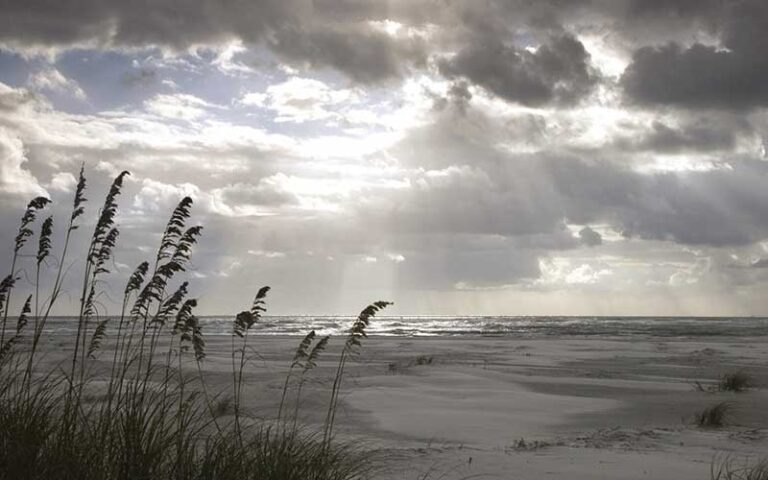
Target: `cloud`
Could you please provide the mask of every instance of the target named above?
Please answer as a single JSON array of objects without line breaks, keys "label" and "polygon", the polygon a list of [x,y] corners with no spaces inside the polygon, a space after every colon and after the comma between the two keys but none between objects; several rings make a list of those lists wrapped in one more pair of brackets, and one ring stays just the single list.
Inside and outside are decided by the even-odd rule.
[{"label": "cloud", "polygon": [[573,104],[590,92],[597,82],[598,76],[589,64],[589,55],[580,41],[569,35],[555,36],[533,51],[504,44],[497,38],[482,38],[459,51],[454,57],[442,60],[440,64],[440,71],[449,78],[462,77],[492,92],[505,100],[531,106],[550,103]]},{"label": "cloud", "polygon": [[682,244],[719,246],[749,244],[763,238],[768,232],[768,215],[762,210],[768,203],[768,195],[760,185],[768,171],[768,165],[758,161],[734,162],[730,169],[695,172],[643,174],[605,164],[591,165],[585,162],[554,160],[550,165],[558,189],[566,195],[564,205],[567,218],[579,223],[587,223],[597,219],[606,220],[626,237],[635,237],[652,240],[671,240]]},{"label": "cloud", "polygon": [[27,161],[24,151],[24,146],[20,138],[19,138],[4,128],[0,128],[0,195],[5,196],[11,195],[18,197],[48,196],[47,192],[39,183],[29,170],[25,169],[24,165]]},{"label": "cloud", "polygon": [[680,171],[642,171],[629,164],[571,154],[542,151],[525,154],[506,151],[498,136],[487,136],[493,129],[485,126],[478,135],[464,123],[478,121],[473,119],[433,124],[416,131],[389,151],[406,165],[428,169],[409,178],[410,187],[398,198],[368,198],[359,205],[369,218],[378,218],[395,231],[495,234],[508,236],[554,234],[565,224],[605,224],[629,238],[677,242],[681,244],[721,246],[750,244],[763,238],[768,232],[768,218],[764,209],[768,202],[768,194],[761,186],[768,172],[768,164],[756,159],[733,159],[716,169]]},{"label": "cloud", "polygon": [[404,74],[409,64],[424,64],[426,56],[424,43],[417,38],[397,39],[371,28],[370,25],[360,25],[355,27],[340,29],[336,27],[314,28],[284,28],[277,31],[270,43],[271,48],[286,59],[306,63],[312,67],[332,67],[345,73],[355,80],[362,83],[373,83],[400,77]]},{"label": "cloud", "polygon": [[189,94],[159,94],[144,102],[145,109],[149,112],[166,118],[190,121],[199,119],[205,115],[207,110],[215,106],[201,99]]},{"label": "cloud", "polygon": [[[21,30],[0,17],[0,64],[13,66],[0,72],[0,189],[9,206],[44,190],[53,197],[56,218],[66,218],[74,175],[85,162],[92,208],[113,174],[124,168],[133,171],[121,200],[121,264],[134,265],[150,253],[170,210],[184,194],[195,197],[194,220],[207,227],[190,268],[209,313],[220,313],[247,295],[255,277],[275,286],[279,313],[336,313],[356,308],[361,298],[394,298],[409,313],[472,309],[473,313],[498,313],[514,306],[538,314],[565,297],[583,313],[634,313],[635,298],[648,298],[653,309],[683,312],[696,296],[727,299],[718,309],[758,309],[757,292],[768,279],[764,268],[750,268],[768,235],[768,198],[762,134],[767,126],[761,90],[745,75],[763,35],[757,9],[753,18],[718,1],[563,0],[445,2],[441,0],[302,0],[242,2],[226,6],[212,0],[173,5],[161,0],[142,12],[118,2],[81,0],[39,10],[21,2],[9,3],[5,13],[26,26]],[[72,82],[88,92],[88,102],[72,102]],[[19,215],[0,207],[3,222]]]},{"label": "cloud", "polygon": [[300,123],[334,118],[338,119],[343,117],[337,110],[342,106],[357,103],[359,94],[352,89],[333,89],[323,82],[313,79],[297,77],[292,77],[284,82],[270,85],[264,93],[253,92],[245,94],[240,100],[240,104],[248,106],[256,106],[272,110],[276,113],[275,121]]},{"label": "cloud", "polygon": [[751,264],[752,269],[753,268],[768,268],[768,259],[763,258],[755,261]]},{"label": "cloud", "polygon": [[72,192],[77,182],[77,180],[73,174],[68,172],[60,172],[55,174],[54,174],[49,183],[48,188],[59,191],[64,192]]},{"label": "cloud", "polygon": [[267,207],[276,207],[288,205],[297,205],[300,201],[295,195],[284,188],[280,181],[282,174],[263,178],[256,184],[237,183],[224,187],[220,190],[222,199],[229,204],[236,205],[247,205]]},{"label": "cloud", "polygon": [[[4,14],[0,22],[0,46],[28,53],[53,53],[74,48],[122,49],[126,50],[159,47],[172,54],[182,53],[201,46],[218,48],[225,52],[232,44],[265,45],[286,60],[318,67],[335,68],[363,84],[401,76],[410,62],[424,62],[422,42],[416,37],[397,38],[381,33],[364,20],[349,18],[348,13],[322,4],[315,5],[304,0],[263,0],[225,4],[217,0],[207,0],[178,4],[164,0],[153,3],[148,10],[139,11],[135,7],[119,1],[72,0],[42,9],[23,1],[11,1],[4,5]],[[219,66],[230,72],[243,70],[243,65],[230,62],[225,56]]]},{"label": "cloud", "polygon": [[133,87],[145,87],[154,84],[159,81],[157,70],[149,68],[136,68],[123,74],[122,81],[127,85]]},{"label": "cloud", "polygon": [[768,38],[768,4],[759,0],[728,3],[718,18],[720,45],[710,45],[697,42],[687,47],[675,42],[660,46],[644,46],[636,50],[632,57],[632,61],[620,80],[626,95],[632,100],[643,105],[669,105],[690,108],[708,108],[746,110],[768,105],[768,57],[764,52],[764,46]]},{"label": "cloud", "polygon": [[87,97],[85,93],[76,81],[67,78],[58,70],[52,67],[48,67],[31,75],[26,83],[32,90],[70,93],[76,98],[84,101]]},{"label": "cloud", "polygon": [[732,129],[725,125],[708,125],[704,122],[686,125],[679,127],[671,126],[656,120],[652,125],[651,131],[637,141],[634,146],[641,150],[650,150],[660,152],[677,152],[689,150],[705,151],[730,150],[736,145],[736,135]]},{"label": "cloud", "polygon": [[27,89],[10,87],[10,86],[0,82],[0,111],[8,112],[15,111],[25,105],[29,105],[34,103],[38,100],[33,93]]},{"label": "cloud", "polygon": [[602,244],[602,236],[597,232],[592,229],[587,225],[578,232],[580,242],[584,245],[590,247],[598,246]]}]

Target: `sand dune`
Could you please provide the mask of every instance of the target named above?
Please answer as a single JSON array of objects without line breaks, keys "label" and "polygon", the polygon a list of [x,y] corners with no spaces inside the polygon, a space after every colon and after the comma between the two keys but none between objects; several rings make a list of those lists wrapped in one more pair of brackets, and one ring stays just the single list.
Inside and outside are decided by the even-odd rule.
[{"label": "sand dune", "polygon": [[[596,480],[600,479],[708,479],[713,458],[729,454],[740,459],[768,454],[768,390],[759,387],[768,385],[768,353],[760,339],[736,338],[631,338],[598,338],[518,339],[499,337],[373,337],[366,339],[361,355],[349,364],[338,415],[338,435],[372,448],[383,461],[379,479],[459,479],[481,474],[481,478]],[[275,414],[287,368],[298,337],[252,337],[252,345],[257,356],[246,375],[246,414],[267,420]],[[321,359],[302,395],[301,421],[309,425],[322,423],[340,341],[336,340]],[[205,365],[206,379],[212,392],[227,391],[230,380],[229,338],[209,337]],[[754,377],[758,387],[743,393],[707,393],[694,390],[692,381],[713,382],[722,373],[743,370]],[[738,407],[729,426],[719,429],[702,429],[690,424],[693,413],[721,400],[735,401]],[[61,339],[49,339],[46,360],[54,363],[66,353],[56,349]]]},{"label": "sand dune", "polygon": [[[364,360],[395,361],[405,365],[394,374],[383,373],[378,365],[358,369],[345,401],[354,412],[346,420],[365,419],[370,427],[369,436],[386,438],[384,445],[409,457],[408,468],[387,473],[381,478],[418,478],[418,473],[433,470],[433,477],[459,478],[482,473],[490,478],[647,479],[707,479],[715,455],[756,456],[768,452],[768,415],[764,409],[768,392],[757,388],[745,393],[702,393],[691,388],[693,380],[713,380],[722,373],[743,369],[756,377],[758,384],[768,385],[768,359],[759,342],[747,339],[677,340],[659,341],[655,339],[612,340],[606,339],[513,340],[506,338],[454,339],[425,338],[406,341],[380,338],[369,341]],[[739,404],[731,425],[719,430],[704,430],[690,424],[690,415],[708,405],[726,399]],[[434,357],[430,365],[406,365],[419,354]]]}]

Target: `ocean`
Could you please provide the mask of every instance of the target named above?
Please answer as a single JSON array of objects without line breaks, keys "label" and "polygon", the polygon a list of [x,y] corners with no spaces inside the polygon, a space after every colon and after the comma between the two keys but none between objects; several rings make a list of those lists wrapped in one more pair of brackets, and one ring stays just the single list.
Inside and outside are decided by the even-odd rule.
[{"label": "ocean", "polygon": [[[593,317],[551,316],[382,316],[373,318],[367,331],[369,335],[402,336],[450,336],[473,335],[526,337],[577,336],[634,336],[677,337],[722,336],[768,336],[768,317],[641,317],[607,316]],[[313,329],[320,335],[332,335],[343,334],[355,318],[348,316],[266,316],[252,328],[252,333],[264,335],[303,335]],[[233,317],[207,316],[199,318],[205,335],[231,335]],[[48,334],[67,334],[76,332],[76,317],[51,317],[45,327]],[[116,318],[109,322],[116,325]]]}]

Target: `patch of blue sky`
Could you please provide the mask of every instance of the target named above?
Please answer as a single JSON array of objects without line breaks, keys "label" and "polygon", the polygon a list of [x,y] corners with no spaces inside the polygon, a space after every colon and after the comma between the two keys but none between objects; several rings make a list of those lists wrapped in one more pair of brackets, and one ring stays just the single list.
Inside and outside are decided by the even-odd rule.
[{"label": "patch of blue sky", "polygon": [[7,50],[0,49],[0,82],[15,88],[24,86],[28,79],[31,69],[28,61],[18,54]]},{"label": "patch of blue sky", "polygon": [[[55,109],[73,114],[96,114],[100,112],[115,111],[133,112],[142,110],[144,102],[159,94],[184,94],[196,97],[212,105],[202,120],[208,119],[264,129],[269,132],[301,137],[343,135],[346,129],[363,128],[376,132],[380,127],[368,125],[358,125],[347,123],[342,112],[350,105],[328,105],[328,111],[339,113],[326,118],[289,121],[279,118],[279,112],[255,105],[244,105],[239,102],[246,93],[265,93],[269,86],[289,80],[293,76],[311,78],[322,82],[332,89],[356,88],[345,77],[331,70],[315,71],[311,76],[289,68],[279,68],[281,61],[266,49],[257,46],[238,51],[223,63],[219,61],[221,52],[213,49],[201,49],[191,53],[169,57],[163,55],[159,48],[131,51],[74,49],[60,53],[52,63],[43,57],[28,59],[12,52],[0,50],[0,81],[14,87],[24,87],[33,73],[54,67],[65,77],[75,82],[85,92],[85,98],[77,98],[71,90],[44,91],[45,96]],[[355,108],[377,111],[389,110],[396,107],[374,88],[364,92]]]},{"label": "patch of blue sky", "polygon": [[92,113],[122,109],[140,104],[145,99],[168,88],[150,78],[140,84],[132,84],[132,75],[137,74],[134,62],[140,56],[135,53],[129,53],[117,51],[71,50],[61,54],[57,59],[55,66],[64,76],[77,82],[86,94],[88,104]]}]

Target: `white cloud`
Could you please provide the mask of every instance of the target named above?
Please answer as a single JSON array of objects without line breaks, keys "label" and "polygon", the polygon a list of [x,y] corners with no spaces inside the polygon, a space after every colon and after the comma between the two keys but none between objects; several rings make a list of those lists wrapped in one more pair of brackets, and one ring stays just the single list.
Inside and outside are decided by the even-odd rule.
[{"label": "white cloud", "polygon": [[601,278],[612,274],[611,270],[607,269],[595,269],[591,266],[586,264],[582,264],[567,274],[564,278],[565,283],[570,284],[593,284],[598,282]]},{"label": "white cloud", "polygon": [[217,107],[195,96],[187,94],[159,94],[154,97],[144,102],[144,108],[150,113],[166,118],[190,121],[199,119],[205,116],[208,110]]},{"label": "white cloud", "polygon": [[25,156],[22,140],[0,126],[0,193],[30,197],[39,195],[48,196],[47,192],[38,182],[29,170],[25,169],[23,165],[27,160]]},{"label": "white cloud", "polygon": [[271,259],[281,258],[285,258],[287,256],[286,253],[277,251],[253,250],[248,250],[248,254],[256,256]]},{"label": "white cloud", "polygon": [[272,110],[276,113],[275,121],[300,123],[341,117],[344,106],[354,105],[360,101],[359,93],[350,89],[334,89],[319,80],[299,77],[293,77],[283,82],[271,85],[263,92],[254,92],[246,93],[240,100],[240,104],[247,106],[255,106]]},{"label": "white cloud", "polygon": [[200,189],[195,185],[187,183],[179,185],[172,185],[153,180],[149,178],[146,178],[141,181],[141,190],[134,196],[133,203],[133,207],[140,212],[146,213],[165,212],[174,207],[183,197],[187,196],[200,197]]},{"label": "white cloud", "polygon": [[62,92],[67,92],[71,94],[76,98],[84,101],[87,97],[85,93],[76,81],[65,77],[59,70],[53,67],[47,67],[29,76],[27,83],[31,89],[43,91]]},{"label": "white cloud", "polygon": [[690,285],[698,283],[706,275],[710,272],[712,265],[712,259],[708,257],[698,257],[694,262],[687,267],[676,272],[669,277],[669,286],[675,286]]},{"label": "white cloud", "polygon": [[541,272],[541,277],[533,282],[539,286],[561,288],[566,288],[567,286],[590,285],[601,283],[605,278],[614,275],[613,270],[604,266],[598,266],[586,263],[575,264],[578,260],[563,257],[557,257],[549,259],[544,259],[540,260],[539,264]]},{"label": "white cloud", "polygon": [[244,46],[242,41],[236,40],[223,47],[211,64],[227,75],[249,75],[254,73],[254,69],[242,62],[237,60],[235,57],[249,50]]},{"label": "white cloud", "polygon": [[59,191],[64,192],[68,192],[72,191],[77,181],[73,174],[66,172],[59,172],[54,174],[49,184],[48,183],[48,188]]}]

